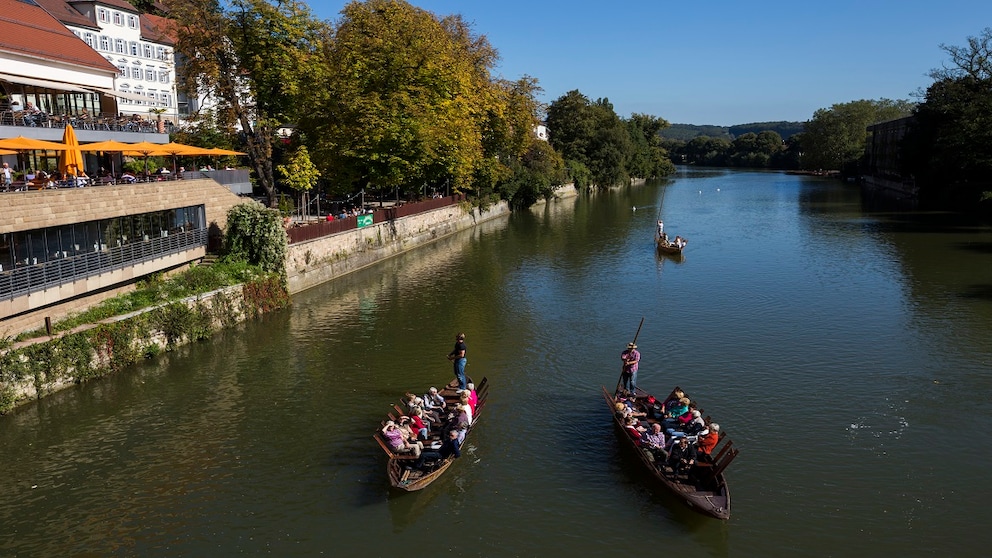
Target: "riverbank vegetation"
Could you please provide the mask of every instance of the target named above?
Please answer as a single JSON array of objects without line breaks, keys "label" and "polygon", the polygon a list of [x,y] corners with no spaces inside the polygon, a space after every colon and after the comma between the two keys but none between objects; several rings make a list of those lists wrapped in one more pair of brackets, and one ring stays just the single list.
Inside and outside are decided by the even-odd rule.
[{"label": "riverbank vegetation", "polygon": [[[806,123],[774,122],[672,129],[665,119],[651,115],[617,116],[608,98],[590,99],[573,90],[544,106],[538,79],[526,75],[509,79],[496,75],[499,52],[458,15],[439,16],[401,0],[349,1],[335,21],[319,21],[301,1],[237,0],[229,4],[176,0],[170,3],[177,53],[186,58],[180,81],[188,94],[215,98],[217,109],[196,115],[188,141],[197,145],[196,136],[230,138],[232,145],[247,151],[257,184],[265,191],[271,207],[277,207],[279,190],[307,191],[305,182],[317,182],[316,196],[353,204],[359,193],[380,199],[410,199],[461,192],[480,205],[502,198],[519,207],[552,194],[556,186],[572,180],[579,187],[624,185],[630,179],[670,175],[674,164],[844,172],[848,177],[864,173],[868,125],[913,115],[915,128],[906,138],[906,172],[922,183],[922,191],[943,188],[949,175],[957,189],[972,192],[983,175],[988,115],[987,34],[969,41],[969,47],[943,47],[951,56],[950,68],[939,71],[919,104],[903,99],[864,99],[840,102],[816,111]],[[306,147],[315,172],[277,179],[273,170]],[[537,137],[543,122],[547,123],[547,144]]]},{"label": "riverbank vegetation", "polygon": [[[134,291],[117,296],[83,312],[53,323],[51,332],[43,330],[25,333],[14,339],[0,339],[0,414],[4,414],[28,396],[40,397],[64,385],[81,382],[117,371],[137,361],[182,344],[206,339],[217,329],[231,326],[245,319],[288,306],[285,271],[286,237],[278,212],[253,203],[244,203],[229,210],[224,257],[210,265],[197,265],[167,277],[157,273],[139,282]],[[14,342],[46,337],[44,341],[14,347]],[[242,286],[234,293],[223,287]]]},{"label": "riverbank vegetation", "polygon": [[372,197],[413,199],[438,194],[463,193],[483,205],[502,198],[519,207],[550,196],[556,187],[573,180],[584,186],[615,186],[635,177],[661,176],[674,170],[655,131],[669,124],[654,116],[619,117],[605,99],[584,107],[585,126],[594,122],[606,127],[585,140],[588,150],[563,152],[561,147],[575,139],[563,137],[564,129],[553,131],[551,144],[537,137],[547,108],[537,99],[542,90],[537,79],[527,75],[509,80],[495,74],[499,51],[458,15],[440,17],[403,1],[375,0],[348,3],[334,22],[318,21],[302,1],[239,0],[230,4],[177,0],[170,3],[170,17],[175,22],[176,50],[188,62],[179,68],[186,93],[216,99],[217,109],[199,116],[190,134],[227,135],[246,151],[259,187],[265,191],[271,207],[276,207],[279,186],[272,171],[304,146],[320,178],[319,189],[327,199],[349,199],[361,191]]}]

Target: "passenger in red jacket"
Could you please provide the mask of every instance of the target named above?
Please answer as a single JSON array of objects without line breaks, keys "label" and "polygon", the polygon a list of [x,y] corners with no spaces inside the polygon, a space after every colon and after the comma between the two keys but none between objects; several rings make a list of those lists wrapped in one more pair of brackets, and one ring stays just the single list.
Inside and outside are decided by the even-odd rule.
[{"label": "passenger in red jacket", "polygon": [[710,455],[712,451],[716,446],[719,439],[719,432],[720,426],[716,423],[711,423],[708,428],[708,433],[701,435],[697,438],[697,448],[699,452],[706,455]]}]

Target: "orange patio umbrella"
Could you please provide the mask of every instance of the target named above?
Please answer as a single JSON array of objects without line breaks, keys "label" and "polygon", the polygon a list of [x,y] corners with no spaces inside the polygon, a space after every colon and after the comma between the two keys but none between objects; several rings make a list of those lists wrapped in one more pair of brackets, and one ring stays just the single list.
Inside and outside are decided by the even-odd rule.
[{"label": "orange patio umbrella", "polygon": [[147,160],[149,155],[158,154],[159,151],[163,144],[156,144],[146,141],[135,143],[130,145],[130,149],[124,152],[125,155],[132,156],[140,156],[144,157],[145,167],[144,172],[147,176]]},{"label": "orange patio umbrella", "polygon": [[203,154],[205,149],[194,146],[172,142],[169,143],[160,145],[159,148],[151,153],[153,155],[171,155],[173,160],[173,173],[177,172],[177,168],[176,157],[180,155],[185,155],[190,156]]},{"label": "orange patio umbrella", "polygon": [[14,155],[18,153],[19,152],[15,151],[4,149],[0,149],[0,155]]},{"label": "orange patio umbrella", "polygon": [[[122,153],[132,149],[132,145],[114,140],[105,140],[107,141],[96,142],[80,145],[80,151],[87,151],[111,153]],[[110,161],[112,174],[116,177],[116,171],[113,158],[111,156]]]},{"label": "orange patio umbrella", "polygon": [[208,154],[221,156],[236,155],[246,155],[246,153],[237,151],[220,148],[215,148],[208,149],[209,153]]},{"label": "orange patio umbrella", "polygon": [[4,149],[13,151],[19,154],[37,150],[47,150],[62,151],[66,149],[65,144],[18,136],[14,138],[4,139],[0,139],[0,149]]},{"label": "orange patio umbrella", "polygon": [[65,150],[60,154],[59,161],[59,171],[64,175],[70,175],[77,176],[84,171],[84,160],[73,128],[71,124],[67,124],[64,131],[62,143],[66,146]]},{"label": "orange patio umbrella", "polygon": [[49,150],[62,151],[68,148],[65,144],[29,138],[22,136],[18,136],[14,138],[4,139],[0,139],[0,149],[6,149],[18,152],[23,152],[35,150]]}]

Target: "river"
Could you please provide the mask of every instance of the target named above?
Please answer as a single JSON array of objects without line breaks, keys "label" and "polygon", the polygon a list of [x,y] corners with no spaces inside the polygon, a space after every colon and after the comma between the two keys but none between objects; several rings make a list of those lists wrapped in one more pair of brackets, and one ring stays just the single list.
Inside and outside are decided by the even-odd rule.
[{"label": "river", "polygon": [[[992,451],[992,227],[949,213],[910,213],[870,207],[855,187],[830,180],[774,173],[691,169],[663,181],[566,200],[497,219],[295,296],[291,308],[136,366],[112,377],[78,386],[0,418],[0,556],[223,556],[235,554],[289,556],[613,556],[675,552],[683,556],[923,556],[953,550],[968,557],[987,554],[992,534],[981,527],[992,492],[988,469]],[[621,453],[599,387],[617,383],[620,353],[642,319],[640,387],[665,395],[677,383],[728,433],[742,453],[727,471],[734,513],[728,523],[704,518],[647,489],[641,477]],[[385,459],[370,435],[387,410],[407,389],[422,392],[451,378],[447,355],[459,330],[467,334],[469,376],[490,380],[490,401],[461,458],[438,482],[418,494],[391,494],[385,476]],[[690,239],[683,262],[656,256],[651,234],[660,215],[669,233]]]}]

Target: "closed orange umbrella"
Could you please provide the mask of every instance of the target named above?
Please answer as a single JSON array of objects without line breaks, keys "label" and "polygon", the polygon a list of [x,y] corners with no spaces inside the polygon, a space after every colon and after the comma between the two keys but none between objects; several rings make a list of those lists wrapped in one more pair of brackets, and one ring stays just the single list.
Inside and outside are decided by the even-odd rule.
[{"label": "closed orange umbrella", "polygon": [[59,171],[65,175],[77,176],[84,172],[84,160],[73,128],[71,124],[67,124],[64,131],[62,143],[67,147],[59,157]]}]

